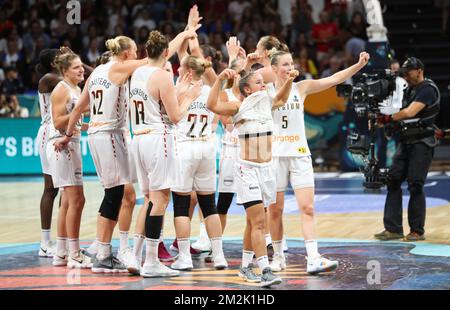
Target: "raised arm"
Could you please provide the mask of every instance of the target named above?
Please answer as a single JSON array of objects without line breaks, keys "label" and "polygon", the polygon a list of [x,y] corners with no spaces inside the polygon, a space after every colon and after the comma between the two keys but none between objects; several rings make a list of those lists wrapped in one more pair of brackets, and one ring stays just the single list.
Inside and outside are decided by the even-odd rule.
[{"label": "raised arm", "polygon": [[292,87],[293,80],[300,74],[297,70],[292,70],[290,73],[289,77],[279,90],[273,99],[273,104],[272,109],[276,109],[285,105],[285,104],[289,98],[289,97]]},{"label": "raised arm", "polygon": [[221,92],[221,86],[223,81],[234,78],[236,72],[230,69],[226,69],[220,74],[214,83],[210,91],[207,102],[207,106],[209,110],[215,113],[220,115],[231,116],[235,115],[239,110],[240,102],[229,102],[227,95],[223,92]]},{"label": "raised arm", "polygon": [[113,65],[111,69],[113,70],[110,77],[112,81],[121,85],[126,82],[136,69],[144,65],[148,64],[148,59],[146,56],[146,58],[138,60],[127,60],[122,62],[118,62]]},{"label": "raised arm", "polygon": [[360,55],[359,62],[353,65],[348,68],[338,72],[329,77],[321,79],[315,80],[305,80],[297,83],[300,93],[304,95],[305,97],[310,94],[317,93],[324,90],[342,83],[351,77],[363,68],[368,62],[370,58],[369,54],[363,51]]},{"label": "raised arm", "polygon": [[166,71],[162,71],[155,74],[155,78],[150,80],[149,83],[155,83],[159,90],[160,97],[169,118],[173,123],[178,123],[182,119],[191,103],[199,96],[201,91],[201,86],[197,85],[189,89],[184,96],[181,96],[181,102],[178,101],[177,96],[177,92],[169,75]]}]

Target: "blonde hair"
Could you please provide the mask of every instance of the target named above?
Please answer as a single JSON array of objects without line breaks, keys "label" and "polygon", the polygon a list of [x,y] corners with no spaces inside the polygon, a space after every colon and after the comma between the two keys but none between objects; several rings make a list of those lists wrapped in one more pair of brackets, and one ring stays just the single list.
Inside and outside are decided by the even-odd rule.
[{"label": "blonde hair", "polygon": [[212,67],[212,63],[211,62],[201,58],[195,56],[189,55],[185,60],[183,65],[187,66],[188,68],[193,70],[196,75],[199,76],[203,75],[206,69]]},{"label": "blonde hair", "polygon": [[111,52],[113,56],[117,56],[122,54],[124,51],[129,50],[132,46],[134,42],[132,39],[126,36],[118,36],[112,39],[108,39],[105,44],[107,49]]},{"label": "blonde hair", "polygon": [[72,63],[75,59],[80,58],[77,54],[70,52],[69,53],[61,54],[57,55],[54,61],[54,63],[57,69],[62,76],[64,72],[64,71],[68,70],[72,64]]},{"label": "blonde hair", "polygon": [[258,45],[262,46],[265,50],[269,51],[273,49],[274,48],[277,50],[284,51],[288,52],[289,50],[288,46],[285,44],[280,42],[276,37],[272,36],[264,36],[259,40]]},{"label": "blonde hair", "polygon": [[160,57],[164,50],[168,48],[169,44],[169,42],[167,38],[162,34],[158,31],[154,30],[154,31],[150,32],[147,42],[145,43],[145,47],[147,51],[148,57],[152,59],[157,59]]},{"label": "blonde hair", "polygon": [[290,53],[289,51],[281,50],[277,50],[276,48],[273,48],[269,51],[268,55],[271,62],[271,65],[278,65],[278,62],[280,57]]}]

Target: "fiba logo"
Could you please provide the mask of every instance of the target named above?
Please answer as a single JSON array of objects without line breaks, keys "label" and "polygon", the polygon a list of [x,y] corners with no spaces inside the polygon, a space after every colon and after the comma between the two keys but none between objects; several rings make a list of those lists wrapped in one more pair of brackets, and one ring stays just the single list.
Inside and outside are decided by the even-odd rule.
[{"label": "fiba logo", "polygon": [[80,24],[81,24],[81,5],[79,1],[71,0],[67,2],[66,7],[68,10],[67,17],[66,15],[66,20],[69,25]]}]

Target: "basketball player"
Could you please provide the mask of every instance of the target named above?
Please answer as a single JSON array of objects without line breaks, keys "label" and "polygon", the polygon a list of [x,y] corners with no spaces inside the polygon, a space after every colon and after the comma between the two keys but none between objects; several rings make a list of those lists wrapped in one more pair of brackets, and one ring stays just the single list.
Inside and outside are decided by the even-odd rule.
[{"label": "basketball player", "polygon": [[176,261],[172,264],[170,268],[181,270],[189,270],[193,268],[190,252],[190,220],[189,216],[190,192],[195,190],[200,208],[205,219],[206,229],[210,238],[214,265],[215,269],[225,269],[228,265],[223,254],[222,243],[222,231],[219,218],[215,204],[215,186],[216,156],[214,135],[212,131],[212,125],[215,115],[207,109],[206,104],[210,89],[201,79],[207,68],[211,68],[211,62],[199,57],[189,55],[182,59],[179,71],[180,75],[192,74],[194,83],[199,82],[202,87],[200,96],[192,101],[186,114],[177,126],[178,169],[176,186],[172,187],[172,193],[174,208],[175,225],[179,250],[179,255]]},{"label": "basketball player", "polygon": [[[235,166],[235,171],[237,194],[237,203],[244,205],[247,217],[246,226],[244,234],[243,257],[239,275],[247,281],[256,282],[260,281],[263,288],[282,283],[281,278],[274,276],[270,268],[264,237],[265,219],[264,207],[268,207],[275,199],[275,182],[272,169],[271,138],[273,127],[271,111],[283,105],[288,98],[294,78],[299,74],[296,70],[292,71],[289,78],[274,97],[269,96],[261,74],[251,71],[239,80],[240,92],[245,99],[241,102],[225,102],[219,97],[221,82],[233,78],[236,73],[231,68],[222,72],[212,88],[207,103],[208,108],[215,113],[222,115],[232,116],[239,135],[240,149],[239,159]],[[259,280],[249,266],[253,259],[254,253],[259,267],[262,274]]]},{"label": "basketball player", "polygon": [[[131,155],[131,139],[129,113],[129,109],[127,112],[127,118],[126,127],[123,128],[123,132],[127,143],[127,147],[129,155],[128,157],[130,174],[130,183],[124,185],[124,193],[118,219],[119,227],[119,247],[117,257],[125,266],[129,258],[132,254],[128,242],[128,234],[132,219],[132,215],[136,200],[136,196],[133,185],[137,180],[136,172],[133,159]],[[96,67],[108,63],[111,59],[113,55],[111,51],[105,51],[96,61]],[[96,256],[98,249],[98,236],[96,239],[87,250],[87,255]],[[97,224],[101,224],[101,219],[98,218]],[[100,231],[101,227],[97,227],[97,231]],[[97,217],[101,217],[100,213]]]},{"label": "basketball player", "polygon": [[98,251],[93,260],[92,272],[97,273],[127,272],[126,267],[112,254],[111,241],[113,231],[118,219],[122,202],[124,195],[125,185],[130,183],[128,152],[123,129],[126,125],[129,95],[127,85],[128,79],[136,68],[147,63],[149,59],[136,60],[137,47],[133,40],[125,36],[120,36],[106,41],[106,48],[113,53],[111,59],[108,63],[96,67],[87,82],[77,106],[69,122],[66,134],[59,142],[62,148],[69,141],[76,119],[86,107],[90,106],[90,121],[88,133],[88,142],[92,157],[101,183],[105,190],[105,195],[99,210],[100,215],[97,227]]},{"label": "basketball player", "polygon": [[[288,183],[290,183],[294,192],[301,215],[301,220],[307,255],[307,272],[311,274],[335,270],[338,266],[338,262],[329,260],[319,255],[315,232],[314,205],[314,176],[311,155],[306,139],[304,119],[304,101],[307,96],[324,90],[342,83],[355,74],[366,65],[370,57],[368,53],[361,53],[358,63],[327,78],[316,80],[305,80],[294,84],[284,105],[273,112],[274,128],[273,146],[274,168],[276,173],[277,193],[276,203],[270,206],[270,228],[273,242],[274,256],[271,266],[272,271],[277,272],[286,269],[286,263],[282,248],[283,226],[281,221],[284,205],[284,193],[287,189]],[[284,51],[279,51],[273,50],[270,54],[272,70],[276,77],[275,82],[268,85],[269,91],[274,94],[289,80],[290,74],[294,69],[294,64],[291,53]]]},{"label": "basketball player", "polygon": [[[145,233],[146,247],[146,254],[145,263],[141,269],[141,256],[144,238],[135,239],[133,251],[135,255],[134,263],[128,265],[128,271],[133,274],[139,274],[145,277],[170,277],[179,275],[179,271],[173,270],[161,264],[158,258],[158,249],[164,214],[170,198],[170,189],[173,185],[175,177],[174,165],[176,152],[174,136],[174,124],[181,120],[191,102],[200,95],[200,86],[193,87],[192,91],[186,92],[189,82],[177,85],[184,89],[174,87],[172,77],[163,69],[169,56],[169,41],[158,31],[152,31],[146,44],[146,48],[149,59],[149,64],[138,68],[132,76],[130,85],[131,91],[131,122],[133,133],[133,147],[139,183],[141,190],[149,199],[149,205],[142,208],[136,228],[137,236]],[[183,32],[186,39],[196,36],[197,28]],[[141,214],[145,215],[143,221]]]},{"label": "basketball player", "polygon": [[[82,169],[82,163],[80,145],[80,131],[88,129],[85,123],[83,126],[79,117],[72,134],[73,138],[66,149],[60,151],[54,145],[56,139],[66,134],[65,129],[74,108],[79,98],[81,90],[77,85],[84,80],[84,68],[79,56],[71,52],[57,56],[54,62],[63,79],[56,86],[51,94],[50,99],[51,120],[49,132],[49,140],[47,146],[47,154],[51,167],[52,178],[55,188],[62,188],[69,204],[62,204],[58,214],[58,228],[57,251],[53,258],[53,266],[67,266],[71,268],[91,268],[92,264],[90,258],[86,256],[80,251],[79,240],[79,235],[81,216],[85,200],[83,192]],[[66,246],[67,240],[69,253],[67,253]]]},{"label": "basketball player", "polygon": [[36,67],[36,71],[43,76],[39,81],[38,88],[39,103],[41,115],[41,124],[37,136],[37,140],[39,144],[39,153],[44,180],[44,189],[40,204],[41,230],[41,238],[40,247],[38,255],[41,257],[51,257],[55,254],[56,248],[51,241],[51,223],[54,200],[58,193],[58,189],[54,187],[51,175],[50,166],[46,154],[47,144],[49,137],[49,129],[51,120],[50,107],[50,97],[51,93],[57,84],[62,80],[54,63],[54,59],[59,53],[59,49],[45,49],[39,53],[39,63]]}]

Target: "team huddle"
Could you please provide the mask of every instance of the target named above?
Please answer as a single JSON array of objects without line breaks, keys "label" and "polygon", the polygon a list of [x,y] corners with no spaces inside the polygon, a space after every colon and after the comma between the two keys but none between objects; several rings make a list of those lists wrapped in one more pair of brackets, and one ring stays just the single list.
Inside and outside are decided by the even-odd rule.
[{"label": "team huddle", "polygon": [[[53,258],[53,265],[71,268],[91,268],[94,273],[127,272],[145,277],[172,277],[180,275],[180,271],[193,269],[192,257],[196,254],[190,243],[192,208],[198,202],[202,219],[203,241],[198,240],[196,248],[206,252],[216,270],[228,268],[221,237],[226,224],[226,214],[236,193],[238,205],[245,207],[246,224],[243,234],[243,248],[239,276],[246,281],[260,283],[263,288],[282,283],[277,273],[286,268],[283,238],[283,221],[284,194],[290,182],[300,211],[307,256],[307,272],[311,274],[335,270],[339,263],[320,256],[316,239],[314,219],[314,177],[311,156],[305,133],[303,106],[306,96],[342,83],[366,65],[370,56],[362,52],[358,63],[327,78],[294,82],[298,74],[287,46],[271,35],[261,38],[254,53],[247,54],[234,36],[227,43],[230,67],[217,74],[211,62],[212,47],[199,45],[196,32],[201,27],[198,9],[195,5],[190,11],[186,29],[171,41],[157,31],[152,31],[146,43],[147,58],[137,60],[136,45],[131,38],[120,36],[106,41],[107,52],[99,59],[95,70],[82,64],[79,56],[68,49],[46,51],[41,59],[40,70],[44,74],[39,83],[39,94],[42,122],[38,137],[46,188],[41,203],[41,218],[60,189],[61,197],[58,219],[56,249],[52,250],[49,238],[49,224],[43,225],[43,239],[39,255]],[[89,149],[105,195],[98,211],[96,239],[88,249],[80,249],[79,236],[81,217],[84,204],[80,134],[87,130]],[[178,256],[169,267],[160,262],[171,260],[162,242],[164,216],[172,197],[176,238],[171,248],[178,250]],[[137,217],[133,246],[128,247],[128,237],[136,196],[133,185],[136,181],[146,199]],[[222,144],[218,183],[219,200],[215,202],[216,182],[216,156],[215,129],[220,121],[225,129]],[[117,256],[112,253],[111,240],[117,222],[120,230],[120,244]],[[176,53],[180,63],[176,85],[169,59]],[[266,238],[270,234],[273,251],[272,262],[269,262]],[[89,123],[83,123],[83,113],[89,113]],[[259,272],[255,274],[252,262],[255,258]],[[78,85],[85,81],[83,91]]]}]

